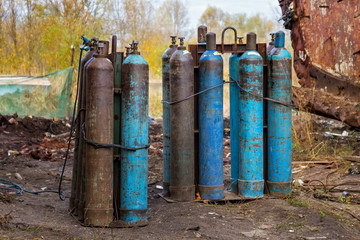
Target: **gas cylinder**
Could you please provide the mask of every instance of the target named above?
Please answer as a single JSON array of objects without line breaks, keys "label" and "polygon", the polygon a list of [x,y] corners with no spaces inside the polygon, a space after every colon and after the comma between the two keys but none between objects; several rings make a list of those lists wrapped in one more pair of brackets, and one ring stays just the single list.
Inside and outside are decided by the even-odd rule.
[{"label": "gas cylinder", "polygon": [[170,104],[170,193],[170,197],[177,201],[189,201],[195,199],[194,168],[194,99],[190,96],[194,94],[194,63],[191,55],[184,45],[184,37],[179,37],[180,41],[180,44],[177,49],[172,55],[170,59],[170,102],[174,104]]},{"label": "gas cylinder", "polygon": [[[82,134],[80,135],[79,152],[79,157],[81,166],[78,176],[80,196],[79,199],[78,209],[77,213],[80,219],[84,219],[85,198],[86,192],[85,186],[86,184],[86,174],[85,170],[86,152],[86,145]],[[93,55],[84,65],[84,75],[82,76],[83,80],[82,85],[82,90],[81,105],[79,105],[80,109],[79,108],[80,114],[79,122],[80,128],[85,121],[86,113],[86,92],[88,79],[87,74],[87,68],[90,63],[95,59]],[[94,44],[94,55],[98,50],[103,55],[107,55],[105,46],[107,41],[100,41],[96,38],[93,38]],[[99,43],[104,48],[98,48]]]},{"label": "gas cylinder", "polygon": [[223,198],[223,187],[224,189],[223,180],[223,88],[221,84],[223,83],[223,60],[220,54],[216,50],[216,34],[211,32],[206,34],[206,51],[201,55],[199,66],[199,91],[202,91],[212,87],[214,88],[199,95],[198,112],[199,110],[199,191],[202,199],[218,200]]},{"label": "gas cylinder", "polygon": [[246,198],[255,198],[262,197],[264,189],[263,172],[263,92],[263,60],[261,56],[256,50],[256,34],[254,33],[247,34],[246,51],[240,58],[239,63],[240,90],[239,97],[239,114],[240,118],[239,127],[239,154],[240,158],[239,167],[239,171],[238,190],[240,195]]},{"label": "gas cylinder", "polygon": [[122,70],[121,87],[122,91],[121,98],[121,145],[126,147],[139,148],[134,151],[126,149],[121,150],[120,195],[120,208],[119,212],[121,220],[129,226],[142,226],[147,224],[147,200],[148,166],[148,115],[149,87],[149,66],[146,60],[141,56],[138,50],[138,41],[133,41],[133,50],[131,54],[127,56],[122,65]]},{"label": "gas cylinder", "polygon": [[71,191],[70,204],[70,211],[74,212],[77,216],[77,211],[80,198],[80,188],[81,184],[78,182],[81,174],[81,170],[82,166],[80,166],[82,153],[80,151],[81,137],[80,131],[81,125],[80,121],[81,115],[84,120],[85,113],[82,109],[84,100],[82,99],[83,93],[85,74],[85,69],[84,67],[88,60],[92,58],[95,52],[94,44],[90,46],[90,51],[86,53],[86,54],[81,61],[80,66],[79,89],[78,88],[79,93],[78,98],[78,108],[76,128],[75,135],[76,136],[75,141],[74,160],[73,164],[72,181]]},{"label": "gas cylinder", "polygon": [[271,39],[272,40],[268,43],[270,44],[268,45],[266,50],[267,54],[268,55],[269,55],[274,47],[275,43],[275,33],[270,33]]},{"label": "gas cylinder", "polygon": [[[163,106],[163,195],[167,195],[169,193],[170,179],[170,105],[165,103]],[[162,87],[163,101],[170,102],[170,59],[172,55],[177,49],[176,40],[176,36],[171,36],[172,43],[169,47],[164,53],[162,57]]]},{"label": "gas cylinder", "polygon": [[[113,144],[113,89],[114,85],[113,78],[114,76],[112,63],[102,51],[103,44],[99,42],[97,54],[94,55],[94,59],[86,66],[86,116],[85,120],[86,128],[86,137],[91,140],[98,143],[109,144]],[[86,192],[84,218],[85,224],[93,226],[108,226],[113,220],[113,148],[97,148],[87,143],[86,146],[86,154],[85,169],[86,183],[85,188]]]},{"label": "gas cylinder", "polygon": [[[292,127],[291,122],[291,106],[287,106],[274,102],[268,101],[268,177],[267,184],[270,194],[284,196],[291,192],[291,169],[292,165],[291,160],[292,145],[291,140]],[[285,36],[284,32],[280,31],[275,34],[275,48],[273,49],[268,57],[269,61],[269,71],[268,90],[269,98],[274,99],[287,104],[291,105],[292,85],[291,54],[284,48]]]},{"label": "gas cylinder", "polygon": [[[239,94],[240,90],[238,86],[239,82],[239,62],[241,55],[240,53],[235,53],[230,56],[229,61],[229,67],[230,81],[237,81],[237,83],[235,82],[230,83],[230,133],[231,155],[231,187],[230,191],[238,194],[237,187],[237,183],[239,176],[239,118],[240,120],[239,111]],[[238,36],[239,44],[240,44],[242,38]]]}]

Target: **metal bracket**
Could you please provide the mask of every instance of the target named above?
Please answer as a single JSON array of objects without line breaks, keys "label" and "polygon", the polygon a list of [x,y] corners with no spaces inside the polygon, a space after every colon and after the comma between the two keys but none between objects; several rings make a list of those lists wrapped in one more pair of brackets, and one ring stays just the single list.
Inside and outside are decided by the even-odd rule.
[{"label": "metal bracket", "polygon": [[225,28],[224,28],[222,32],[221,48],[221,52],[223,55],[225,51],[224,48],[224,35],[226,31],[226,30],[230,29],[234,31],[234,42],[233,49],[232,49],[235,53],[237,50],[237,32],[235,28],[230,26]]}]

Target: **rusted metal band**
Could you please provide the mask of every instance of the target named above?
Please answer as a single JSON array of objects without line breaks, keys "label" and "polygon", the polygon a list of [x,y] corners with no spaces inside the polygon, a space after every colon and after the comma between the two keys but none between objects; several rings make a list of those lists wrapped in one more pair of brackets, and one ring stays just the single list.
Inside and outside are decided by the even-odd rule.
[{"label": "rusted metal band", "polygon": [[291,189],[291,182],[274,182],[266,181],[266,186],[269,191],[270,194],[274,196],[283,197],[287,196],[290,193]]},{"label": "rusted metal band", "polygon": [[177,201],[191,201],[195,199],[195,185],[185,186],[171,186],[171,184],[169,188],[170,192],[170,198]]},{"label": "rusted metal band", "polygon": [[291,186],[291,182],[276,182],[266,181],[266,182],[269,187],[272,186],[282,188],[286,187]]},{"label": "rusted metal band", "polygon": [[107,227],[112,222],[113,218],[113,208],[105,209],[101,209],[85,208],[85,212],[84,221],[85,225],[92,226],[98,226]]}]

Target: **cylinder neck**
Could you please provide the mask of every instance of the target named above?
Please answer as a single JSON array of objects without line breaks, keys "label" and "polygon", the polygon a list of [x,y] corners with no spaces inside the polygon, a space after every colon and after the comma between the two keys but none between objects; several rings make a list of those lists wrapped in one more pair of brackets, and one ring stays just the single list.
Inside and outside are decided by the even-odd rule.
[{"label": "cylinder neck", "polygon": [[203,25],[202,25],[198,27],[198,43],[204,43],[206,42],[207,26]]},{"label": "cylinder neck", "polygon": [[285,33],[282,31],[278,31],[275,35],[275,47],[278,48],[284,48],[285,44]]},{"label": "cylinder neck", "polygon": [[206,34],[206,49],[209,50],[216,50],[216,34],[212,32]]},{"label": "cylinder neck", "polygon": [[252,32],[247,34],[246,49],[248,51],[256,51],[256,34]]}]

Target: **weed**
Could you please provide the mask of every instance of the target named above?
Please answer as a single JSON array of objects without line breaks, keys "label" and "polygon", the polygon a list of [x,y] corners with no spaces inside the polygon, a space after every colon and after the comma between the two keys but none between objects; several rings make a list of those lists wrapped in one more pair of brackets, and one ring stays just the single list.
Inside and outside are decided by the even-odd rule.
[{"label": "weed", "polygon": [[42,227],[40,226],[35,226],[27,228],[27,230],[35,232],[39,232],[43,231]]},{"label": "weed", "polygon": [[326,214],[322,211],[318,212],[320,213],[321,218],[325,218],[326,216]]},{"label": "weed", "polygon": [[275,229],[287,229],[285,230],[296,228],[300,228],[306,226],[307,224],[306,220],[303,220],[298,222],[295,216],[291,214],[288,217],[279,224],[278,223],[275,227]]},{"label": "weed", "polygon": [[297,207],[305,207],[309,208],[308,204],[304,203],[301,199],[296,198],[290,195],[286,198],[286,201],[291,205]]}]

